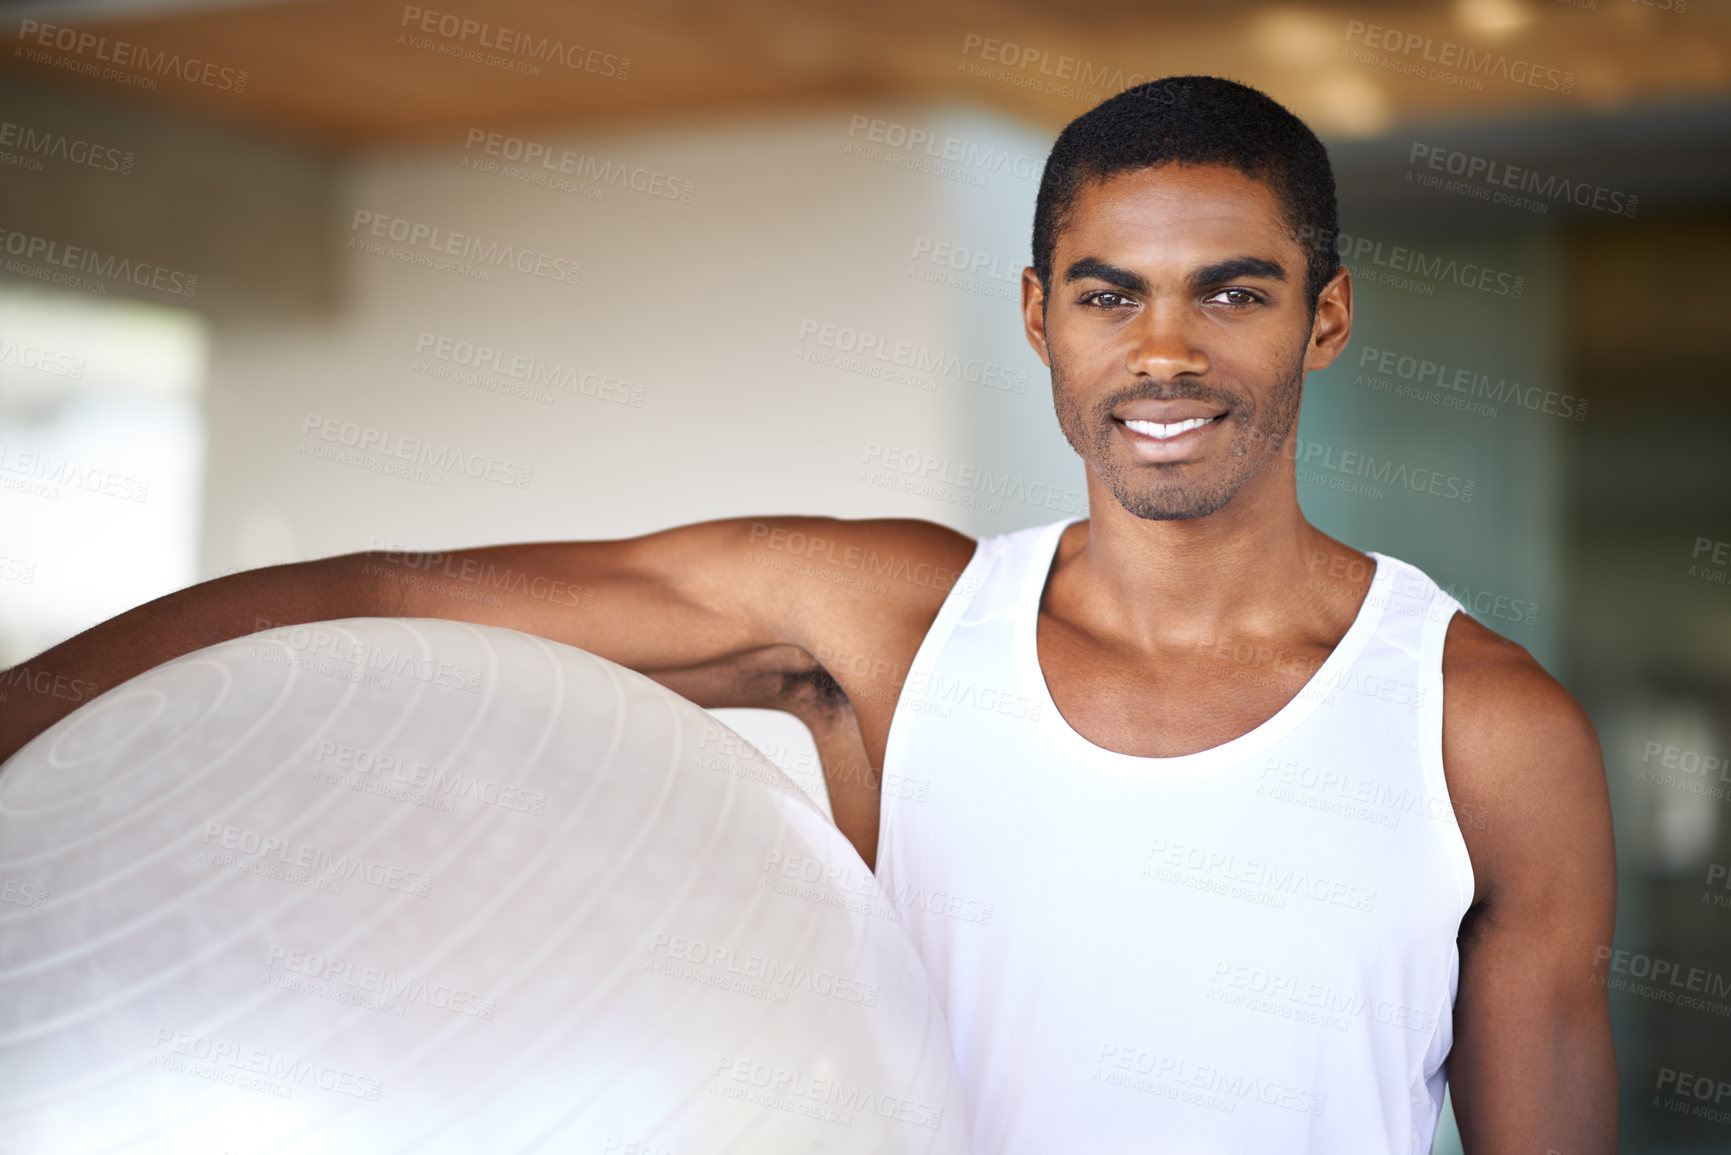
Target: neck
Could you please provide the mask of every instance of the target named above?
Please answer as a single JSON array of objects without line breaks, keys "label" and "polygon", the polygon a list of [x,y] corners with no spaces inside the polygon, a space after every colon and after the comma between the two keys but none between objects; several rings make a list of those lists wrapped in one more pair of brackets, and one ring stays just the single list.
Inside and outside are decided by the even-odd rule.
[{"label": "neck", "polygon": [[1356,555],[1311,526],[1298,506],[1293,470],[1288,468],[1254,477],[1221,509],[1205,517],[1167,521],[1143,520],[1126,511],[1092,472],[1088,474],[1090,517],[1085,543],[1072,557],[1060,559],[1073,569],[1074,592],[1087,602],[1086,615],[1107,624],[1114,635],[1150,645],[1186,644],[1202,637],[1250,637],[1290,631],[1296,618],[1356,612],[1369,578],[1347,584],[1325,579],[1337,554]]}]

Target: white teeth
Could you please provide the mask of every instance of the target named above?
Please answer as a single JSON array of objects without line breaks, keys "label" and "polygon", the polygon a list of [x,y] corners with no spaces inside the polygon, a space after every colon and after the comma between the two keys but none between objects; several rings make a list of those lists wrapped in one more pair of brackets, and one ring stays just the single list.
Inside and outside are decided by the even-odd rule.
[{"label": "white teeth", "polygon": [[1156,439],[1168,439],[1210,423],[1213,418],[1194,418],[1169,424],[1138,420],[1125,420],[1124,424],[1134,431]]}]

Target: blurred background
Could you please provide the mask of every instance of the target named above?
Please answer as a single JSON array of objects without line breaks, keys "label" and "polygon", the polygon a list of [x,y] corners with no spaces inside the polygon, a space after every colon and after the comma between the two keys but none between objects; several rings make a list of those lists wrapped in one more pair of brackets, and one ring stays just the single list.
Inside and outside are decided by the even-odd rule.
[{"label": "blurred background", "polygon": [[[1082,470],[1057,430],[1044,369],[1023,341],[1015,302],[1043,157],[1064,123],[1122,88],[1170,73],[1216,73],[1261,87],[1317,128],[1335,160],[1358,319],[1348,355],[1310,380],[1300,430],[1300,491],[1307,515],[1329,534],[1423,566],[1485,623],[1528,648],[1584,702],[1599,727],[1614,799],[1621,887],[1616,944],[1626,986],[1613,992],[1625,1152],[1731,1151],[1731,1100],[1702,1101],[1676,1088],[1731,1082],[1731,403],[1725,387],[1731,327],[1731,8],[1721,0],[1487,0],[1195,5],[959,0],[536,2],[62,2],[0,5],[0,665],[12,664],[140,601],[237,569],[357,550],[624,536],[713,517],[770,513],[919,516],[985,536],[1084,511]],[[821,798],[811,740],[791,717],[723,711]],[[1438,494],[1400,482],[1420,470],[1448,478]]]}]

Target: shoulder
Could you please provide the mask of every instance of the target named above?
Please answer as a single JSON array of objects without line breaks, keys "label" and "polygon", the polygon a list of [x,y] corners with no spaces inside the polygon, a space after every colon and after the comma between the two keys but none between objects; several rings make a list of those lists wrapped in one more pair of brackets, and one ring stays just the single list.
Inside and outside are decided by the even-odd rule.
[{"label": "shoulder", "polygon": [[1584,708],[1525,648],[1478,623],[1464,612],[1455,613],[1448,627],[1443,658],[1443,758],[1445,774],[1472,858],[1479,899],[1489,898],[1529,870],[1540,870],[1560,856],[1610,856],[1609,800],[1601,751],[1594,727]]},{"label": "shoulder", "polygon": [[924,629],[934,617],[975,552],[976,540],[935,522],[908,518],[857,519],[802,516],[762,516],[711,523],[712,531],[731,544],[727,569],[713,573],[709,581],[731,587],[722,597],[750,596],[787,628],[780,639],[807,646],[859,642],[863,636],[886,626]]},{"label": "shoulder", "polygon": [[820,520],[847,535],[863,548],[900,546],[921,560],[935,564],[945,563],[964,567],[978,544],[976,539],[946,526],[928,520],[911,518],[879,518],[861,519],[825,518]]},{"label": "shoulder", "polygon": [[[964,568],[977,545],[974,539],[942,525],[921,519],[899,518],[856,519],[799,515],[764,515],[704,521],[621,542],[635,553],[689,569],[691,562],[704,562],[703,573],[731,582],[742,571],[763,571],[823,580],[847,574],[898,575],[905,578],[917,569],[921,575],[914,585],[944,584],[942,575]],[[848,582],[831,580],[830,584],[846,586]]]},{"label": "shoulder", "polygon": [[1489,753],[1496,750],[1535,753],[1553,749],[1561,756],[1590,754],[1598,759],[1598,743],[1590,719],[1579,703],[1525,648],[1489,629],[1461,610],[1449,622],[1443,657],[1446,728],[1452,710],[1455,722],[1464,724],[1458,738],[1463,753]]},{"label": "shoulder", "polygon": [[936,523],[915,519],[790,518],[757,518],[743,533],[752,542],[757,581],[771,587],[766,600],[777,623],[777,636],[813,659],[822,671],[810,671],[825,690],[831,680],[851,705],[870,759],[881,765],[890,720],[905,678],[926,635],[979,545],[974,539]]}]

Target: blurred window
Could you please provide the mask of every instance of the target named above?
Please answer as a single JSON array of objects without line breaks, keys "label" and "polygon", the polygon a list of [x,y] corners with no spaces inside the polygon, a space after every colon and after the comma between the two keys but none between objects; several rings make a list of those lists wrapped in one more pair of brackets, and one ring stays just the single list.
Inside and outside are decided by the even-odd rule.
[{"label": "blurred window", "polygon": [[189,311],[8,283],[0,285],[0,666],[13,664],[115,614],[196,580],[204,451],[202,397],[209,339],[203,317]]}]

